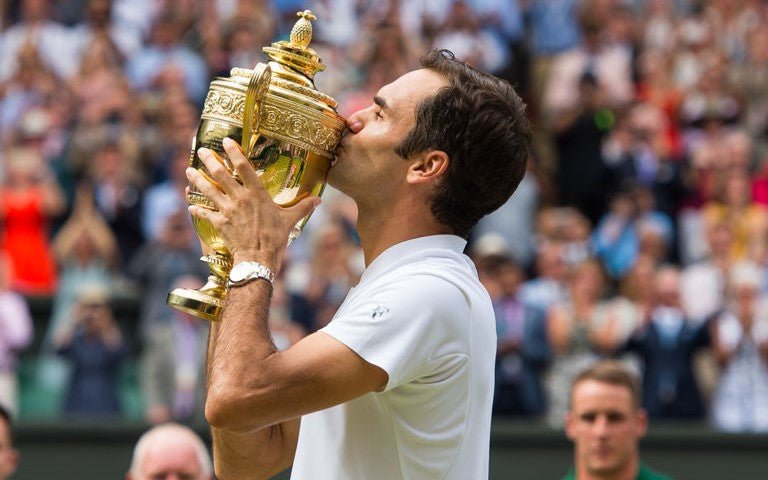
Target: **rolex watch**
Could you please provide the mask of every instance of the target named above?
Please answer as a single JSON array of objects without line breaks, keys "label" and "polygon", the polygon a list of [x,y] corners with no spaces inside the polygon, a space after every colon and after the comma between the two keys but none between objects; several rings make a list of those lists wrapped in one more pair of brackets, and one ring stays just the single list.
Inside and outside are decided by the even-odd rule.
[{"label": "rolex watch", "polygon": [[230,272],[228,282],[229,287],[244,285],[255,279],[263,279],[269,282],[270,286],[273,286],[274,282],[274,274],[269,268],[262,264],[254,261],[243,261],[234,266]]}]

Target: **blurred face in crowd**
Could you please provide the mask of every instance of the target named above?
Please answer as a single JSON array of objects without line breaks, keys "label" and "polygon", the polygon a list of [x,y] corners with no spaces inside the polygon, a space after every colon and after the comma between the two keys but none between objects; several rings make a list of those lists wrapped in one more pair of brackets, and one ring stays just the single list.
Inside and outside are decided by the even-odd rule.
[{"label": "blurred face in crowd", "polygon": [[671,268],[663,268],[656,274],[655,285],[656,301],[658,305],[669,307],[680,307],[680,276],[678,270]]},{"label": "blurred face in crowd", "polygon": [[578,475],[587,474],[592,478],[627,478],[637,467],[639,460],[638,442],[645,434],[647,427],[647,417],[644,411],[637,406],[628,388],[591,379],[585,379],[574,386],[571,398],[571,407],[566,419],[566,433],[575,445],[575,462]]},{"label": "blurred face in crowd", "polygon": [[448,83],[442,75],[427,69],[420,69],[406,74],[380,89],[370,106],[351,115],[348,120],[349,132],[342,140],[337,152],[336,165],[329,172],[329,183],[358,201],[373,197],[386,199],[387,203],[398,196],[397,189],[404,187],[409,163],[396,153],[395,149],[416,125],[415,110],[422,102]]}]

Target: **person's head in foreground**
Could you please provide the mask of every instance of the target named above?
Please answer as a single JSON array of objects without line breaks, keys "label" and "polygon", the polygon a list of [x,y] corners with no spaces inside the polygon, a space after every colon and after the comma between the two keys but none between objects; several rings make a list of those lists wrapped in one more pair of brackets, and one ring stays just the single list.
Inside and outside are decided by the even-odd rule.
[{"label": "person's head in foreground", "polygon": [[10,477],[16,471],[19,461],[19,454],[13,445],[12,424],[10,412],[0,405],[0,480],[3,480]]},{"label": "person's head in foreground", "polygon": [[[406,74],[379,89],[372,105],[351,115],[348,120],[349,134],[344,137],[337,152],[337,160],[329,175],[329,183],[352,197],[362,212],[404,211],[413,212],[406,221],[427,222],[423,229],[440,231],[465,237],[480,218],[501,206],[513,193],[524,175],[530,147],[530,126],[525,114],[525,105],[509,83],[473,68],[455,59],[451,53],[444,51],[429,51],[421,60],[422,68]],[[424,203],[431,218],[416,217]]]},{"label": "person's head in foreground", "polygon": [[189,428],[178,424],[167,423],[152,428],[142,435],[135,446],[130,469],[126,476],[126,480],[212,480],[212,465],[207,448],[197,434]]},{"label": "person's head in foreground", "polygon": [[570,395],[570,408],[566,418],[566,433],[574,444],[575,478],[579,480],[600,479],[604,480],[623,479],[635,479],[640,468],[639,451],[639,442],[646,432],[648,423],[647,414],[640,406],[640,386],[637,378],[617,361],[602,361],[579,374],[573,382]]}]

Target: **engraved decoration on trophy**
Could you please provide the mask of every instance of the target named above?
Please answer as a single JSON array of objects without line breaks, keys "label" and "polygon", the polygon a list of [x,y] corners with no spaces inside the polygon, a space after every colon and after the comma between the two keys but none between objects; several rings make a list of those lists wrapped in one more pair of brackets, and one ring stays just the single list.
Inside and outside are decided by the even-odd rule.
[{"label": "engraved decoration on trophy", "polygon": [[[336,113],[336,101],[314,88],[313,76],[325,68],[317,54],[309,45],[312,38],[312,23],[315,17],[308,9],[297,14],[300,18],[293,27],[289,41],[276,42],[262,49],[271,60],[266,64],[258,63],[254,69],[232,68],[229,77],[217,77],[211,83],[204,103],[198,130],[193,140],[189,165],[208,173],[195,151],[201,146],[216,151],[232,176],[237,177],[223,150],[222,141],[227,136],[239,142],[273,200],[279,205],[291,206],[309,195],[321,195],[338,144],[346,125],[345,120]],[[219,233],[208,221],[193,217],[195,231],[212,252],[200,259],[209,265],[210,273],[207,283],[199,290],[177,288],[168,294],[167,303],[173,307],[204,319],[215,321],[220,318],[227,292],[227,281],[232,265],[232,257]],[[190,189],[187,202],[214,210],[213,204],[201,193]],[[289,242],[299,235],[307,216],[293,229]]]}]

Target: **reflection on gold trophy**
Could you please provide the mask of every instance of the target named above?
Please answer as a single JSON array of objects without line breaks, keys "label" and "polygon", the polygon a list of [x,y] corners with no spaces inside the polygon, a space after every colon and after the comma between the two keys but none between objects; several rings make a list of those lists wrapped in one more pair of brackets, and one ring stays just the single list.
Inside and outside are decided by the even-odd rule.
[{"label": "reflection on gold trophy", "polygon": [[[266,64],[260,63],[253,69],[233,68],[227,78],[218,77],[212,81],[203,108],[200,125],[193,141],[190,165],[205,172],[205,168],[195,151],[200,147],[206,147],[218,152],[231,174],[237,178],[223,151],[222,140],[227,136],[239,142],[275,202],[283,206],[293,205],[307,196],[321,194],[338,143],[345,128],[345,120],[336,113],[336,101],[315,89],[312,76],[325,68],[315,51],[310,48],[313,14],[307,10],[298,13],[299,19],[293,27],[289,41],[276,42],[262,50],[272,59]],[[227,281],[232,265],[232,257],[218,232],[208,221],[193,217],[194,226],[200,238],[213,253],[200,258],[209,265],[211,273],[206,284],[199,290],[175,289],[168,295],[167,304],[203,319],[215,321],[220,318],[227,291]],[[198,191],[188,191],[187,200],[191,204],[214,209],[210,201]],[[289,241],[297,237],[307,218],[294,228]]]}]

